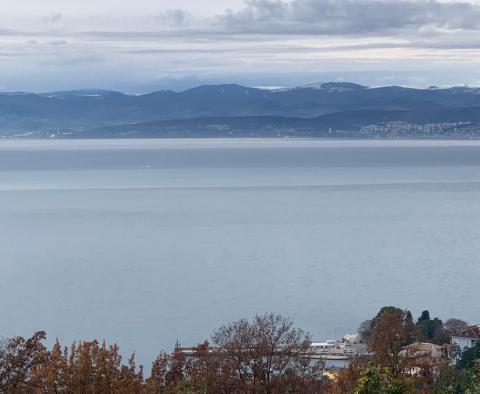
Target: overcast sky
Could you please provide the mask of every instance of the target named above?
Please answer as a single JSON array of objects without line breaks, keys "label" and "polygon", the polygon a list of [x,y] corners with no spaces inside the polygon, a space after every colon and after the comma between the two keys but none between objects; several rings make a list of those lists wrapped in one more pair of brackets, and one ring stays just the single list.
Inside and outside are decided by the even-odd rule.
[{"label": "overcast sky", "polygon": [[95,87],[137,92],[165,89],[179,90],[204,83],[238,83],[254,86],[295,86],[312,82],[345,80],[373,86],[395,84],[424,87],[435,85],[480,84],[480,1],[430,0],[108,0],[0,0],[0,90],[46,91]]}]

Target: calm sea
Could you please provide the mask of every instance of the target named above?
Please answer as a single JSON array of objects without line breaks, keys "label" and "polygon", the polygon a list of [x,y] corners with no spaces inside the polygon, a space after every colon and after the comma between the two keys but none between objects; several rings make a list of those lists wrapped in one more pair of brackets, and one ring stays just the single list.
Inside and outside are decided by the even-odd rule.
[{"label": "calm sea", "polygon": [[0,336],[27,335],[38,329],[46,330],[51,340],[57,337],[67,343],[75,339],[103,338],[118,342],[125,353],[135,349],[141,361],[147,363],[162,349],[168,349],[178,340],[186,346],[200,342],[222,323],[264,312],[276,312],[292,317],[298,325],[311,332],[316,340],[335,338],[353,330],[385,304],[409,308],[416,314],[425,309],[442,318],[457,317],[480,324],[480,142],[269,140],[182,140],[0,141]]}]

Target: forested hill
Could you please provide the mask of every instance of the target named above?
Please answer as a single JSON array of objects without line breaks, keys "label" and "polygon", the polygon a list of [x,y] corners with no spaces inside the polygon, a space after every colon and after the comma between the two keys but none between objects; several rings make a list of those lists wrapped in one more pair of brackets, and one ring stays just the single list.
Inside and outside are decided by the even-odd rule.
[{"label": "forested hill", "polygon": [[480,88],[462,87],[417,89],[394,86],[372,88],[350,83],[323,83],[289,89],[269,90],[232,85],[218,85],[202,86],[181,92],[161,91],[140,95],[135,95],[103,90],[84,90],[36,94],[19,92],[0,94],[0,134],[4,136],[114,137],[125,136],[148,137],[224,136],[310,136],[357,137],[400,136],[477,138],[480,134]]}]

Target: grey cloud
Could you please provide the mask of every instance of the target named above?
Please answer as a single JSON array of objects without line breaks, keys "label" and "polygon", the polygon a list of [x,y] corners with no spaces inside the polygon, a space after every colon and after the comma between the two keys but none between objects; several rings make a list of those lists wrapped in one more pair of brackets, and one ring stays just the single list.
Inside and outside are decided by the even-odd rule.
[{"label": "grey cloud", "polygon": [[152,15],[148,18],[152,21],[157,24],[159,23],[161,28],[162,27],[176,28],[181,29],[187,27],[191,21],[192,17],[189,13],[183,10],[179,9],[169,9],[158,14]]},{"label": "grey cloud", "polygon": [[215,23],[219,29],[240,33],[255,33],[278,34],[282,33],[311,34],[347,34],[393,32],[408,29],[420,29],[428,27],[447,30],[455,30],[459,29],[472,30],[480,28],[480,6],[472,3],[461,1],[447,3],[436,0],[296,0],[289,2],[282,0],[246,0],[244,9],[235,12],[230,10],[216,18]]},{"label": "grey cloud", "polygon": [[58,12],[53,12],[55,13],[52,13],[43,17],[43,22],[47,24],[53,24],[59,22],[62,18],[62,13]]},{"label": "grey cloud", "polygon": [[185,24],[190,19],[190,15],[186,12],[182,10],[178,9],[170,9],[165,12],[166,17],[170,20],[171,24],[175,26],[181,26]]}]

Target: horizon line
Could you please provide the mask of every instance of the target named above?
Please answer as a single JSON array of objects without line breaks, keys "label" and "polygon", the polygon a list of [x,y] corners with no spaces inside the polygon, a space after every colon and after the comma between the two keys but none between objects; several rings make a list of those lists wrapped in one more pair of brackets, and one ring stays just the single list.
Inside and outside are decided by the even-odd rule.
[{"label": "horizon line", "polygon": [[[42,95],[81,92],[95,92],[116,93],[131,96],[141,96],[161,92],[183,93],[192,90],[204,87],[236,86],[244,88],[268,91],[270,92],[300,89],[321,89],[321,85],[330,84],[335,84],[340,85],[345,84],[356,85],[368,89],[376,89],[392,87],[397,87],[406,89],[423,90],[444,90],[458,88],[480,89],[480,85],[474,85],[466,83],[462,85],[456,84],[431,85],[423,87],[405,84],[366,85],[349,81],[326,81],[324,82],[315,82],[294,86],[262,85],[251,86],[247,84],[243,84],[234,82],[214,83],[208,83],[196,85],[186,89],[162,89],[150,90],[140,93],[130,92],[126,90],[120,90],[94,87],[65,89],[48,91],[8,90],[0,90],[0,95]],[[94,97],[93,93],[91,96]]]}]

